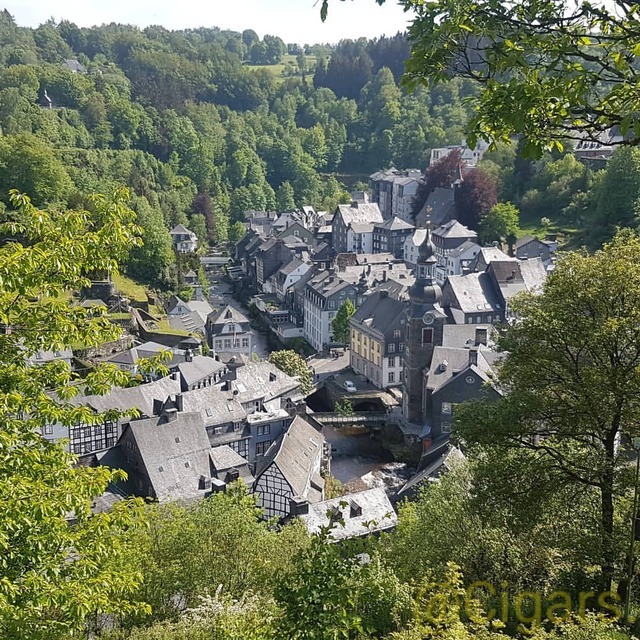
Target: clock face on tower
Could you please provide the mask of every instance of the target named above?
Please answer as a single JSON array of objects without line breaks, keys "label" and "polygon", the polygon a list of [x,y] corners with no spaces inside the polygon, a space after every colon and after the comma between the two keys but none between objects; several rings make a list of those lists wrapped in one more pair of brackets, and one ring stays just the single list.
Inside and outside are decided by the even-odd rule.
[{"label": "clock face on tower", "polygon": [[433,313],[429,312],[425,312],[425,313],[422,318],[423,323],[426,325],[431,325],[435,321],[435,317]]}]

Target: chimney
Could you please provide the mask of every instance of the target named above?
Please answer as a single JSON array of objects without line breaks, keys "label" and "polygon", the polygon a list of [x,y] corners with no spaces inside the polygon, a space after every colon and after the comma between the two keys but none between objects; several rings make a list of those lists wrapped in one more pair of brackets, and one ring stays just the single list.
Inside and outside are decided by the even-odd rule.
[{"label": "chimney", "polygon": [[211,489],[213,493],[224,492],[226,491],[226,483],[221,480],[217,478],[212,478],[210,479],[211,485]]},{"label": "chimney", "polygon": [[185,361],[188,362],[192,362],[193,360],[193,354],[191,349],[186,349],[185,354]]},{"label": "chimney", "polygon": [[469,365],[477,365],[478,363],[478,349],[476,348],[471,348],[469,351]]},{"label": "chimney", "polygon": [[239,479],[240,476],[239,471],[237,468],[230,468],[227,472],[225,479],[225,483],[230,483]]},{"label": "chimney", "polygon": [[379,292],[379,296],[381,300],[382,299],[388,297],[389,293],[387,292],[389,291],[383,290]]},{"label": "chimney", "polygon": [[202,490],[211,490],[212,484],[212,479],[203,475],[201,475],[199,479],[199,486],[198,488]]},{"label": "chimney", "polygon": [[271,382],[275,382],[276,380],[276,376],[275,372],[270,372],[269,375],[269,381]]},{"label": "chimney", "polygon": [[295,516],[307,514],[309,510],[309,504],[307,500],[302,496],[298,496],[291,497],[290,502],[290,515]]},{"label": "chimney", "polygon": [[488,341],[488,329],[485,327],[476,327],[475,332],[475,346],[484,345],[486,346]]},{"label": "chimney", "polygon": [[182,394],[177,394],[175,399],[175,403],[177,411],[179,412],[183,412],[184,411],[183,404],[183,398]]},{"label": "chimney", "polygon": [[387,281],[387,271],[385,270],[383,270],[382,277],[382,281],[385,282]]}]

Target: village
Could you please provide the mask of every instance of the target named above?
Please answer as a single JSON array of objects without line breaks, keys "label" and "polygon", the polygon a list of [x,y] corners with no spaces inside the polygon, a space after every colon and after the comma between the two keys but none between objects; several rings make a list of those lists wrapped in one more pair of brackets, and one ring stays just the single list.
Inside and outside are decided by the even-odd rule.
[{"label": "village", "polygon": [[[464,456],[463,448],[449,439],[457,403],[500,395],[494,367],[502,356],[495,348],[496,326],[511,321],[510,299],[520,291],[539,291],[552,268],[557,239],[525,237],[516,242],[511,256],[497,243],[481,247],[476,234],[453,217],[457,185],[433,191],[415,221],[409,213],[420,179],[420,171],[390,169],[369,176],[369,191],[354,192],[350,204],[338,205],[336,212],[319,212],[310,207],[278,213],[246,212],[246,235],[234,245],[234,255],[209,254],[200,258],[210,283],[207,291],[193,269],[184,276],[193,293],[187,301],[173,295],[165,312],[169,327],[165,332],[154,324],[153,303],[130,305],[111,282],[95,282],[80,305],[128,311],[131,321],[119,342],[83,355],[140,376],[138,386],[112,389],[107,395],[77,396],[71,401],[98,414],[115,410],[121,415],[102,424],[48,425],[43,428],[44,438],[66,442],[81,464],[123,469],[128,477],[96,501],[95,509],[105,509],[127,496],[140,496],[160,502],[200,499],[241,480],[254,495],[266,518],[303,518],[312,532],[327,524],[331,510],[349,505],[349,525],[335,535],[348,538],[394,527],[394,502],[415,495],[420,485],[445,473],[451,461]],[[269,353],[288,350],[303,354],[313,382],[306,389],[297,375],[289,375],[267,360]],[[196,254],[198,237],[182,224],[171,231],[175,251],[187,255]],[[38,353],[32,364],[75,357],[69,353]],[[159,356],[164,359],[162,372],[141,364]],[[471,167],[482,153],[467,154],[465,147],[458,151]],[[345,319],[340,329],[335,321],[342,308]],[[435,159],[452,149],[435,149]]]}]

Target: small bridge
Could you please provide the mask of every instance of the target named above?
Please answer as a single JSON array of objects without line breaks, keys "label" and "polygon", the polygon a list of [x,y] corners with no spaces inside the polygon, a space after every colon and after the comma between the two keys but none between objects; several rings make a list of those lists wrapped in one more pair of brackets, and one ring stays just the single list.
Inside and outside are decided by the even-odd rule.
[{"label": "small bridge", "polygon": [[233,258],[226,256],[208,256],[206,257],[201,257],[200,260],[201,264],[205,267],[210,266],[220,266],[229,265],[234,262]]},{"label": "small bridge", "polygon": [[313,413],[312,417],[320,423],[325,424],[338,426],[343,425],[363,424],[380,423],[385,423],[389,421],[389,415],[385,412],[357,412],[350,415],[345,415],[334,412],[320,412],[318,413]]}]

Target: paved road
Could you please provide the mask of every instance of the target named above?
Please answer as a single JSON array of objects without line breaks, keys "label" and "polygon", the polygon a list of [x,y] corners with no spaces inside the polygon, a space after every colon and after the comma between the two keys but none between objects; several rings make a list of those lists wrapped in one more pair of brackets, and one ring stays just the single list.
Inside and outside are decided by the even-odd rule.
[{"label": "paved road", "polygon": [[349,351],[345,350],[343,354],[338,359],[330,356],[323,356],[319,354],[313,357],[307,361],[309,366],[315,373],[315,382],[320,382],[333,375],[343,370],[349,366]]},{"label": "paved road", "polygon": [[[231,287],[226,283],[220,280],[215,284],[211,284],[210,289],[209,302],[215,309],[219,309],[228,305],[237,310],[248,317],[249,313],[247,308],[231,296]],[[267,339],[265,334],[257,331],[253,329],[253,350],[261,359],[266,359],[270,352],[267,345]]]}]

